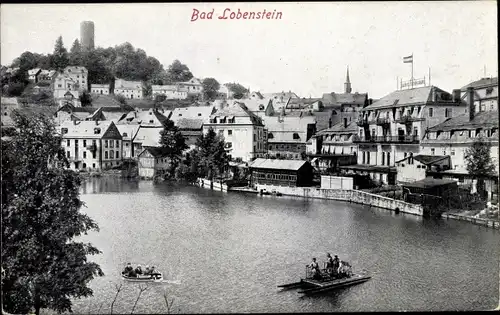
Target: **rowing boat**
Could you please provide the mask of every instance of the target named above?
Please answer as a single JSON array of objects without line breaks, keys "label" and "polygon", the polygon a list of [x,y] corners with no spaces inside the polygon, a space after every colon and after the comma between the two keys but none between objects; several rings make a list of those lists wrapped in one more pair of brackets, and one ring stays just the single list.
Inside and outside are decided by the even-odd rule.
[{"label": "rowing boat", "polygon": [[163,281],[163,277],[162,273],[157,273],[153,275],[139,275],[136,277],[131,277],[127,276],[122,273],[122,279],[126,281],[133,282],[147,283],[148,282],[161,282]]}]

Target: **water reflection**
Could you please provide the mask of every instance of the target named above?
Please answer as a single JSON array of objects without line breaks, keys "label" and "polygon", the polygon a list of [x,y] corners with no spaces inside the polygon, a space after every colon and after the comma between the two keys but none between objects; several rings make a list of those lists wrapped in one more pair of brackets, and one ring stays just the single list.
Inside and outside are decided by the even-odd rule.
[{"label": "water reflection", "polygon": [[[212,191],[196,187],[165,183],[135,182],[101,178],[87,180],[82,198],[87,204],[86,211],[99,223],[101,231],[85,237],[104,252],[96,259],[107,275],[92,282],[97,295],[91,299],[96,306],[113,298],[113,291],[109,283],[120,283],[118,272],[124,262],[154,263],[170,277],[182,280],[180,285],[161,285],[150,291],[137,306],[135,313],[165,312],[162,295],[164,289],[171,289],[182,312],[206,313],[221,312],[307,312],[487,309],[498,301],[498,258],[500,254],[499,231],[454,221],[427,221],[415,216],[403,214],[395,215],[389,211],[341,202],[288,197],[262,196]],[[372,280],[354,287],[301,299],[295,291],[279,292],[275,285],[296,281],[305,274],[305,265],[314,255],[322,262],[328,251],[353,263],[355,269],[367,269],[372,275]],[[127,299],[133,299],[138,289],[130,285],[115,308],[115,312],[130,313],[131,305]],[[88,302],[78,301],[80,308],[75,307],[75,311],[87,312]],[[103,313],[109,313],[109,303],[105,302]]]}]

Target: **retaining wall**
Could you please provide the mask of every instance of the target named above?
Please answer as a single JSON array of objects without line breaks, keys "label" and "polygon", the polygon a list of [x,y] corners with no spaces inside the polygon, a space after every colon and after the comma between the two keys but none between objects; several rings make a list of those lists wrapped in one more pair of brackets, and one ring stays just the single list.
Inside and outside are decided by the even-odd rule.
[{"label": "retaining wall", "polygon": [[221,183],[217,181],[212,181],[208,179],[200,178],[198,178],[197,181],[197,185],[201,186],[199,187],[210,189],[222,191],[228,191],[228,186],[225,184]]},{"label": "retaining wall", "polygon": [[442,217],[448,219],[452,219],[466,221],[470,222],[474,224],[486,226],[491,227],[496,229],[500,229],[500,222],[498,221],[493,220],[489,219],[477,218],[466,216],[456,214],[448,213],[444,213],[443,212]]},{"label": "retaining wall", "polygon": [[274,191],[279,192],[284,195],[295,196],[306,198],[312,198],[345,201],[366,205],[377,207],[394,211],[398,209],[400,212],[423,216],[423,208],[421,205],[408,203],[403,201],[369,193],[357,190],[320,189],[312,187],[289,187],[257,184],[257,191],[264,190],[271,192]]}]

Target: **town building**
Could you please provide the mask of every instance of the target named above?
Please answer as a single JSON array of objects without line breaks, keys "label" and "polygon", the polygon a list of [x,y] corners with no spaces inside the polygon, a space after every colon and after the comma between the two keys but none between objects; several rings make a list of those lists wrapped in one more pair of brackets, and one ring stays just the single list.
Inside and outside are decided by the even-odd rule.
[{"label": "town building", "polygon": [[181,87],[178,85],[152,85],[152,94],[154,98],[158,95],[164,95],[166,99],[187,99],[188,97],[188,89],[185,87]]},{"label": "town building", "polygon": [[70,163],[70,168],[74,170],[82,170],[97,171],[107,169],[120,164],[122,160],[122,137],[118,129],[113,122],[103,121],[73,121],[71,122],[64,122],[58,129],[62,138],[62,146]]},{"label": "town building", "polygon": [[181,82],[177,83],[178,87],[182,89],[186,89],[189,96],[190,95],[198,95],[202,94],[203,90],[203,87],[200,79],[194,78],[191,79],[185,82]]},{"label": "town building", "polygon": [[301,113],[297,116],[287,115],[284,114],[284,109],[282,109],[282,114],[275,116],[263,116],[262,118],[264,125],[267,130],[267,156],[269,157],[291,159],[304,159],[306,156],[306,146],[307,142],[313,135],[316,131],[316,121],[314,116]]},{"label": "town building", "polygon": [[368,174],[376,182],[383,184],[394,184],[396,180],[396,170],[394,162],[401,160],[411,153],[415,155],[420,154],[420,141],[425,130],[441,123],[447,119],[464,113],[467,108],[466,104],[456,97],[434,86],[426,86],[404,90],[398,90],[361,109],[358,122],[358,135],[354,141],[358,146],[358,165],[342,166],[340,168],[350,172]]},{"label": "town building", "polygon": [[477,109],[476,102],[474,101],[476,93],[471,86],[467,99],[469,106],[468,113],[447,119],[443,122],[428,129],[425,133],[420,144],[422,154],[433,155],[442,155],[449,156],[451,160],[450,169],[439,172],[436,172],[430,175],[457,180],[459,185],[466,185],[471,186],[472,192],[475,192],[475,179],[468,173],[466,156],[468,151],[476,140],[480,138],[485,142],[491,144],[490,154],[495,170],[492,174],[485,179],[486,188],[489,199],[496,199],[498,195],[499,153],[499,130],[498,111],[482,111],[476,112],[473,108]]},{"label": "town building", "polygon": [[94,108],[95,110],[90,115],[85,118],[85,120],[91,120],[112,121],[116,124],[127,116],[127,114],[131,112],[131,108],[125,106],[123,107],[117,107],[111,106],[109,107],[104,107]]},{"label": "town building", "polygon": [[419,154],[414,156],[411,154],[400,160],[395,162],[397,174],[396,184],[401,185],[401,184],[410,183],[422,180],[426,178],[428,172],[439,172],[449,170],[451,163],[450,155],[427,155]]},{"label": "town building", "polygon": [[114,92],[115,95],[123,95],[125,98],[130,99],[142,99],[143,97],[143,85],[141,81],[127,81],[123,79],[115,79]]},{"label": "town building", "polygon": [[[171,119],[178,128],[182,135],[185,137],[185,138],[190,151],[195,147],[197,139],[203,134],[203,125],[210,122],[210,116],[216,112],[216,106],[203,106],[181,107],[175,108],[172,112]],[[219,106],[223,106],[221,103]]]},{"label": "town building", "polygon": [[38,75],[37,80],[37,82],[52,82],[53,77],[57,74],[57,71],[55,70],[48,70],[42,69]]},{"label": "town building", "polygon": [[492,78],[484,78],[470,83],[460,89],[460,94],[462,99],[467,99],[467,91],[468,87],[473,88],[474,94],[474,103],[476,112],[493,111],[498,111],[498,77]]},{"label": "town building", "polygon": [[115,124],[122,136],[122,155],[123,159],[133,159],[139,152],[136,153],[134,150],[133,140],[136,136],[139,130],[140,126],[139,124]]},{"label": "town building", "polygon": [[[53,96],[56,101],[61,102],[63,99],[70,103],[74,103],[73,100],[78,99],[80,95],[79,85],[72,77],[66,74],[62,73],[58,73],[58,74],[54,76],[53,89]],[[69,96],[68,93],[71,94],[72,97]]]},{"label": "town building", "polygon": [[76,84],[75,88],[80,91],[87,91],[89,82],[88,79],[88,71],[85,67],[81,66],[68,66],[63,70],[62,74],[63,74],[71,78],[74,82]]},{"label": "town building", "polygon": [[233,103],[237,103],[244,104],[248,109],[250,111],[260,117],[269,116],[273,116],[276,112],[271,99],[264,98],[260,98],[256,97],[257,98],[252,98],[237,100],[233,100],[232,104]]},{"label": "town building", "polygon": [[250,186],[261,185],[285,186],[294,187],[307,187],[312,185],[313,181],[313,168],[308,161],[300,160],[292,160],[270,159],[257,158],[252,162],[248,166],[251,172]]},{"label": "town building", "polygon": [[91,93],[105,95],[109,95],[111,90],[110,89],[110,84],[91,84]]},{"label": "town building", "polygon": [[357,153],[358,147],[354,140],[358,133],[358,127],[356,121],[350,120],[347,116],[343,121],[329,128],[321,130],[311,137],[307,144],[307,154],[311,160],[312,165],[319,169],[323,173],[334,173],[339,172],[338,166],[352,165],[357,163]]},{"label": "town building", "polygon": [[168,158],[166,156],[162,151],[162,149],[157,147],[145,147],[143,151],[138,155],[138,170],[140,178],[152,179],[159,175],[162,175],[164,171],[168,168],[169,164]]},{"label": "town building", "polygon": [[208,123],[204,124],[203,129],[205,135],[211,127],[217,134],[224,137],[225,143],[225,147],[229,156],[234,159],[240,159],[246,162],[258,157],[263,157],[267,151],[264,126],[261,118],[250,112],[244,104],[236,103],[220,109],[211,115]]},{"label": "town building", "polygon": [[161,147],[160,141],[161,139],[161,134],[165,127],[147,126],[139,126],[138,130],[135,136],[132,140],[133,147],[131,149],[131,158],[137,158],[140,153],[147,147]]},{"label": "town building", "polygon": [[43,69],[37,68],[32,69],[28,70],[28,80],[32,82],[37,83],[38,81],[38,76],[42,70]]},{"label": "town building", "polygon": [[96,108],[84,107],[76,107],[69,103],[68,104],[64,104],[58,108],[58,109],[54,114],[54,120],[57,125],[61,125],[67,122],[76,121],[84,121],[90,115],[95,112]]}]

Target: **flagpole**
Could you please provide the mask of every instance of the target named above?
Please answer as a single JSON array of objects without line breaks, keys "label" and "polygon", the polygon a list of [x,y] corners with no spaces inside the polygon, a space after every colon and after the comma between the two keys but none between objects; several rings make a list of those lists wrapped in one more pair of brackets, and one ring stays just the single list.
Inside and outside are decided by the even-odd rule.
[{"label": "flagpole", "polygon": [[412,64],[411,69],[411,87],[413,90],[413,54],[412,52],[412,55],[411,66]]}]

